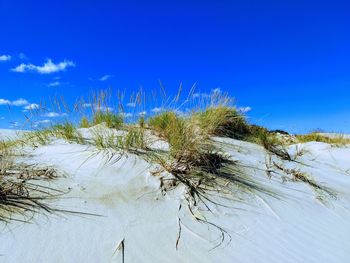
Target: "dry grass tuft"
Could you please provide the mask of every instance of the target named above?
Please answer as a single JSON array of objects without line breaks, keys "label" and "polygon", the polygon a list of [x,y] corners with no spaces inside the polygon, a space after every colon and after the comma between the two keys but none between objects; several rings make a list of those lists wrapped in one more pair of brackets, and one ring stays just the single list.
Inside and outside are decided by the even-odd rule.
[{"label": "dry grass tuft", "polygon": [[0,157],[0,221],[8,222],[12,220],[27,222],[33,217],[36,212],[43,211],[50,213],[54,212],[45,202],[45,200],[49,199],[62,193],[61,192],[34,182],[36,180],[49,180],[57,177],[57,170],[48,167],[44,168],[31,165],[17,164],[8,158]]}]

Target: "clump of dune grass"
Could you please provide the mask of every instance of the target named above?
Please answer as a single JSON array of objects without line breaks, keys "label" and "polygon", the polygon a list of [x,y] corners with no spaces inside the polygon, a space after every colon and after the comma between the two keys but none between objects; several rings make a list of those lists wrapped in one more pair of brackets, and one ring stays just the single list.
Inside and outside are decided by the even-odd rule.
[{"label": "clump of dune grass", "polygon": [[322,142],[330,144],[339,145],[339,146],[344,145],[350,144],[350,138],[345,138],[344,136],[340,135],[336,135],[332,137],[315,132],[310,133],[305,135],[296,135],[298,141],[303,143],[308,142],[314,141],[315,142]]},{"label": "clump of dune grass", "polygon": [[144,153],[148,149],[145,137],[144,129],[140,127],[134,126],[135,127],[129,126],[123,131],[121,131],[121,134],[117,134],[112,131],[105,130],[99,129],[93,130],[92,144],[98,149],[103,151],[107,157],[108,161],[112,161],[112,159],[114,163],[113,157],[115,157],[119,160],[121,155],[127,152],[138,154]]},{"label": "clump of dune grass", "polygon": [[144,129],[141,127],[131,127],[127,132],[127,133],[124,140],[123,147],[123,148],[128,150],[131,149],[145,149],[147,148],[146,144],[145,139]]},{"label": "clump of dune grass", "polygon": [[154,116],[149,119],[148,122],[149,127],[154,131],[160,136],[167,139],[169,138],[169,129],[170,125],[178,120],[178,119],[177,115],[173,112],[171,111],[167,111],[160,114]]},{"label": "clump of dune grass", "polygon": [[85,142],[84,141],[81,134],[80,134],[76,128],[72,123],[67,122],[63,124],[56,125],[51,128],[52,134],[53,135],[57,138],[61,138],[66,140],[67,141],[75,141],[75,142],[83,144]]},{"label": "clump of dune grass", "polygon": [[261,185],[251,177],[246,174],[243,169],[226,154],[220,151],[211,139],[206,129],[203,129],[196,119],[191,116],[187,117],[179,117],[173,112],[164,112],[154,117],[150,122],[150,127],[152,127],[168,142],[170,147],[169,152],[161,153],[150,152],[146,157],[160,165],[160,170],[154,171],[154,175],[161,174],[164,170],[173,176],[161,178],[161,187],[164,192],[168,191],[174,188],[179,184],[184,186],[186,191],[185,197],[188,203],[188,208],[193,217],[199,222],[206,224],[217,229],[221,234],[221,239],[218,246],[223,243],[226,238],[231,236],[225,230],[202,217],[198,216],[193,210],[197,206],[204,206],[204,210],[211,211],[211,205],[217,206],[221,206],[220,201],[212,197],[218,193],[228,199],[240,201],[237,193],[249,193],[257,192],[267,194],[276,197],[274,193],[265,187]]},{"label": "clump of dune grass", "polygon": [[33,131],[25,133],[22,137],[17,140],[19,142],[23,145],[32,145],[30,146],[46,145],[50,143],[54,138],[60,138],[65,140],[69,142],[73,142],[83,144],[85,143],[84,139],[81,134],[72,123],[66,122],[63,124],[58,124],[51,127],[40,130]]},{"label": "clump of dune grass", "polygon": [[165,155],[152,155],[153,159],[157,162],[168,172],[175,176],[177,181],[184,184],[188,188],[188,193],[194,203],[200,200],[205,201],[207,197],[205,195],[206,191],[211,191],[214,189],[224,192],[227,187],[230,183],[238,185],[243,188],[253,190],[253,189],[264,191],[262,186],[261,189],[254,181],[247,178],[242,171],[239,171],[238,166],[216,147],[207,132],[201,128],[195,118],[189,117],[179,117],[173,112],[164,112],[152,119],[150,126],[155,127],[159,133],[163,135],[170,147],[169,153]]},{"label": "clump of dune grass", "polygon": [[10,156],[14,154],[14,150],[20,143],[20,141],[18,140],[0,140],[0,159],[3,158],[7,158],[5,157]]},{"label": "clump of dune grass", "polygon": [[9,156],[2,156],[0,159],[0,221],[8,222],[12,220],[28,222],[34,214],[42,210],[46,212],[52,213],[54,210],[49,207],[45,202],[45,200],[49,199],[58,194],[61,193],[49,187],[46,187],[41,184],[33,183],[37,180],[49,180],[57,177],[57,172],[55,169],[48,167],[38,167],[34,165],[28,165],[15,163]]},{"label": "clump of dune grass", "polygon": [[293,159],[286,149],[285,146],[284,142],[278,137],[276,133],[272,132],[270,132],[265,128],[257,125],[254,125],[250,126],[250,135],[246,138],[247,140],[261,145],[269,152],[283,159],[283,160],[292,161]]},{"label": "clump of dune grass", "polygon": [[238,139],[242,139],[249,134],[249,126],[245,119],[246,118],[233,107],[225,106],[218,106],[216,107],[209,107],[204,111],[193,114],[193,118],[197,121],[201,129],[210,135],[217,136],[228,137]]},{"label": "clump of dune grass", "polygon": [[108,111],[104,112],[100,111],[98,111],[93,115],[92,124],[95,125],[105,123],[105,125],[109,128],[113,128],[118,129],[122,127],[123,122],[123,118],[119,115]]},{"label": "clump of dune grass", "polygon": [[91,127],[91,125],[87,117],[84,116],[80,121],[79,126],[81,128],[87,128]]}]

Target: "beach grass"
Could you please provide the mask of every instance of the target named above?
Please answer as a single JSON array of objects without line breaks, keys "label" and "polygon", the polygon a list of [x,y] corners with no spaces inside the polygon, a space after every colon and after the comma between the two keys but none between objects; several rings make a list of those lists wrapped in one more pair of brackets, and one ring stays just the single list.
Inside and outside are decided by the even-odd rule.
[{"label": "beach grass", "polygon": [[[201,100],[196,105],[193,98],[179,103],[180,91],[174,99],[163,99],[171,102],[163,105],[155,113],[147,117],[142,113],[132,122],[125,121],[120,101],[110,104],[110,92],[103,91],[94,93],[88,104],[83,100],[73,107],[81,116],[76,125],[67,119],[63,122],[41,129],[25,133],[21,139],[17,140],[16,144],[36,146],[49,144],[53,139],[58,138],[72,143],[83,144],[95,147],[97,153],[103,152],[109,161],[118,161],[123,154],[136,154],[160,168],[157,173],[166,172],[172,176],[171,181],[185,186],[188,200],[192,204],[213,202],[208,195],[211,191],[229,193],[234,185],[246,193],[254,193],[258,192],[275,196],[275,194],[255,180],[253,175],[246,174],[244,169],[229,156],[225,154],[213,139],[214,136],[246,141],[262,145],[270,154],[287,161],[294,161],[286,149],[286,144],[277,134],[261,126],[251,124],[243,113],[238,110],[231,97],[214,91],[205,101]],[[341,138],[327,138],[314,134],[296,136],[298,140],[302,142],[315,140],[330,143],[344,143],[349,139]],[[158,139],[164,141],[169,145],[169,149],[155,150],[149,147],[147,139],[150,133]],[[15,147],[14,142],[2,142],[0,146],[2,153]],[[91,138],[84,138],[78,127],[86,129],[91,127]],[[163,191],[172,189],[173,184],[164,183],[170,178],[161,178]],[[140,92],[132,105],[141,105],[142,94]],[[295,178],[308,183],[313,182],[305,177]],[[56,107],[71,110],[67,104],[60,106],[56,103]],[[193,105],[185,111],[179,109],[187,104]],[[91,113],[87,114],[83,110],[87,108],[91,109]],[[113,105],[119,105],[115,111]]]},{"label": "beach grass", "polygon": [[325,134],[320,133],[316,132],[311,132],[311,133],[303,135],[296,135],[297,138],[299,142],[305,143],[306,142],[321,142],[330,144],[334,145],[338,145],[340,146],[350,144],[350,138],[347,138],[342,135],[335,135],[331,137]]}]

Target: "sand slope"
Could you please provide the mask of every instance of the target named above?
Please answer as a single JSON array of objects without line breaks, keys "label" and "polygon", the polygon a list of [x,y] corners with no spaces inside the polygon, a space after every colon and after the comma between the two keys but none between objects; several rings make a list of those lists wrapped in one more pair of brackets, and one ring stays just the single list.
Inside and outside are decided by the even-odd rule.
[{"label": "sand slope", "polygon": [[[297,146],[303,148],[306,153],[297,160],[305,165],[271,159],[291,168],[298,168],[311,175],[314,179],[328,187],[337,194],[337,198],[327,198],[322,202],[317,199],[317,193],[307,184],[300,182],[283,182],[282,177],[276,174],[269,178],[265,171],[269,156],[259,145],[229,139],[215,138],[220,147],[242,166],[247,174],[254,177],[261,184],[279,194],[275,197],[259,194],[242,196],[242,200],[238,202],[226,201],[231,207],[213,207],[213,213],[197,211],[197,213],[225,229],[232,238],[230,243],[228,236],[220,246],[213,248],[219,244],[220,233],[218,229],[196,221],[186,208],[186,204],[181,186],[166,194],[161,193],[159,179],[150,173],[156,168],[151,164],[132,154],[121,156],[119,161],[107,163],[104,154],[91,147],[67,143],[62,140],[56,140],[52,144],[34,149],[27,149],[31,156],[23,158],[25,162],[53,166],[64,172],[63,176],[51,182],[49,186],[68,191],[63,196],[49,202],[51,206],[61,209],[94,214],[88,215],[63,213],[47,214],[37,214],[30,224],[14,222],[1,227],[0,242],[0,262],[122,262],[122,250],[117,248],[121,241],[125,240],[124,262],[301,262],[350,262],[350,148],[335,148],[323,143],[309,143]],[[179,232],[179,220],[182,228],[177,250],[176,245]],[[291,154],[296,151],[296,146],[289,146]]]}]

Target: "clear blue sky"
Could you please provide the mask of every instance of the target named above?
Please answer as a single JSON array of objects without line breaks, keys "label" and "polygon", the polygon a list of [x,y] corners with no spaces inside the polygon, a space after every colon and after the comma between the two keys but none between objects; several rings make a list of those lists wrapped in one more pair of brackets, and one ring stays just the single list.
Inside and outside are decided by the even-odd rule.
[{"label": "clear blue sky", "polygon": [[[98,0],[88,1],[38,1],[0,0],[0,119],[0,127],[9,127],[9,122],[20,120],[26,102],[15,100],[22,98],[31,103],[35,103],[54,94],[63,94],[70,102],[80,95],[87,95],[91,89],[111,87],[128,91],[140,89],[141,84],[145,91],[159,88],[158,80],[162,81],[169,93],[176,91],[181,81],[187,91],[195,81],[199,91],[204,93],[216,88],[228,92],[236,98],[239,105],[253,108],[248,114],[251,121],[273,128],[285,129],[294,132],[306,132],[316,128],[350,133],[350,2],[345,0],[261,1],[117,1]],[[8,112],[7,102],[12,104],[12,113]]]}]

